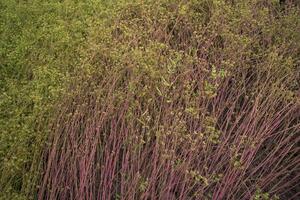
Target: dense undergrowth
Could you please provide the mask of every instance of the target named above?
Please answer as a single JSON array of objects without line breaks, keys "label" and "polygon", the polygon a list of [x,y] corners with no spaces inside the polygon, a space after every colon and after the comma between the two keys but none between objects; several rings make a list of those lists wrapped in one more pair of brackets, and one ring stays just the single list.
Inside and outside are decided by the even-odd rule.
[{"label": "dense undergrowth", "polygon": [[275,0],[239,0],[235,1],[215,0],[195,0],[181,1],[177,0],[93,1],[0,1],[0,24],[1,30],[0,67],[0,199],[192,199],[299,199],[300,161],[299,155],[300,105],[300,20],[299,7],[292,3],[281,4]]}]

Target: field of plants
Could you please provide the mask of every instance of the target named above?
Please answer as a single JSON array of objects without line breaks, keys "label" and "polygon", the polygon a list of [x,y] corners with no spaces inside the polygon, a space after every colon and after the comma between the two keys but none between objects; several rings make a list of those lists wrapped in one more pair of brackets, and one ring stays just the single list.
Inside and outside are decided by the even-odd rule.
[{"label": "field of plants", "polygon": [[76,0],[0,0],[0,200],[300,200],[300,2],[295,0]]}]

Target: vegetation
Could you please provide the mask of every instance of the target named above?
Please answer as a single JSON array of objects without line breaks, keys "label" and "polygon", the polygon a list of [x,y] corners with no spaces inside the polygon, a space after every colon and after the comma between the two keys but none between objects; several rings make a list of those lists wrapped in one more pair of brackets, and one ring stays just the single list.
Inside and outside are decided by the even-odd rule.
[{"label": "vegetation", "polygon": [[296,199],[300,197],[300,159],[299,155],[300,129],[300,7],[291,1],[267,0],[126,0],[112,1],[5,0],[0,3],[0,199],[40,199],[127,199]]}]

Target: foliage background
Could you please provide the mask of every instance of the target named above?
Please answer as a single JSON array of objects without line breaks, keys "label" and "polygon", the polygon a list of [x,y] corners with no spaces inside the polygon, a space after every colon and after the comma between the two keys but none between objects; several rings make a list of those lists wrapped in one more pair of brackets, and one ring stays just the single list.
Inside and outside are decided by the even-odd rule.
[{"label": "foliage background", "polygon": [[[149,0],[141,1],[45,1],[21,1],[8,0],[0,2],[0,113],[0,199],[33,199],[37,197],[45,163],[44,153],[50,144],[48,138],[58,117],[70,99],[92,95],[99,96],[101,102],[107,102],[106,91],[99,89],[100,83],[109,81],[109,77],[119,77],[114,96],[113,105],[118,108],[128,96],[127,91],[131,92],[132,119],[145,117],[135,111],[139,104],[149,104],[150,116],[156,116],[161,98],[165,101],[177,101],[180,107],[185,107],[187,115],[198,115],[199,111],[195,108],[198,100],[203,98],[208,102],[215,97],[226,79],[234,79],[237,83],[236,90],[244,89],[251,98],[258,94],[265,95],[259,91],[274,89],[273,98],[297,107],[299,100],[300,56],[300,23],[299,8],[295,6],[281,6],[277,0],[234,1],[215,0],[211,1],[171,1],[167,0],[153,1]],[[176,75],[188,73],[195,66],[202,66],[199,79],[192,76],[178,80],[176,89],[170,89],[170,85]],[[192,94],[193,80],[203,83],[201,97]],[[247,81],[246,72],[253,70],[258,77],[255,82]],[[296,128],[299,128],[299,117],[293,114]],[[213,135],[209,138],[214,142],[220,137]],[[299,161],[295,169],[299,171]],[[181,98],[175,95],[184,94]],[[299,135],[294,141],[299,141]],[[239,85],[247,84],[244,88]]]}]

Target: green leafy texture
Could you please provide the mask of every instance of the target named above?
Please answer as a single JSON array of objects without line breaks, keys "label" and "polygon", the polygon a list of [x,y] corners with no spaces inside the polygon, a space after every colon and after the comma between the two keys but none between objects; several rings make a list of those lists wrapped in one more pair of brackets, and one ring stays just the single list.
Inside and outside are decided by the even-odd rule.
[{"label": "green leafy texture", "polygon": [[85,44],[90,17],[94,11],[93,4],[88,3],[77,3],[70,1],[62,3],[54,1],[49,2],[29,1],[1,1],[0,28],[1,41],[0,46],[0,115],[0,199],[27,199],[33,198],[32,192],[36,191],[37,182],[41,165],[40,161],[42,149],[45,145],[49,130],[48,125],[53,115],[56,103],[60,96],[68,92],[65,87],[70,79],[70,75],[79,67],[81,51]]},{"label": "green leafy texture", "polygon": [[[142,144],[154,137],[159,138],[159,144],[164,144],[164,130],[155,132],[148,130],[158,108],[154,104],[157,99],[167,103],[180,102],[183,106],[183,110],[174,110],[173,116],[184,114],[197,120],[203,114],[197,107],[197,100],[208,100],[216,97],[220,83],[229,76],[236,81],[243,80],[243,75],[237,73],[240,69],[254,71],[257,79],[272,79],[270,87],[278,95],[285,95],[288,102],[295,99],[295,92],[299,87],[299,73],[300,20],[298,8],[291,8],[287,14],[281,13],[278,1],[264,1],[260,0],[250,1],[239,0],[232,4],[224,0],[208,1],[204,0],[176,1],[164,0],[124,1],[20,1],[8,0],[0,2],[0,130],[0,199],[33,199],[37,188],[37,184],[42,167],[41,155],[51,129],[49,125],[55,116],[66,96],[72,98],[87,89],[97,94],[100,102],[105,100],[105,93],[97,86],[97,82],[105,77],[117,78],[114,94],[117,98],[116,106],[126,99],[127,89],[137,98],[130,100],[128,118],[134,123],[141,123],[147,134],[147,139],[139,138]],[[217,144],[222,134],[210,121],[203,133],[196,133],[201,141],[204,136],[209,143]],[[192,140],[187,132],[184,121],[175,120],[174,133],[179,135],[179,146],[182,140]],[[205,78],[197,83],[188,76],[195,70],[195,66],[200,66]],[[206,186],[211,180],[192,171],[192,177]],[[261,87],[255,80],[244,87],[250,94]],[[147,105],[142,116],[132,116],[140,105]],[[237,154],[233,159],[233,166],[241,168]],[[147,180],[141,180],[140,191],[147,188]],[[177,74],[187,74],[179,79]],[[259,198],[265,194],[258,194]]]}]

